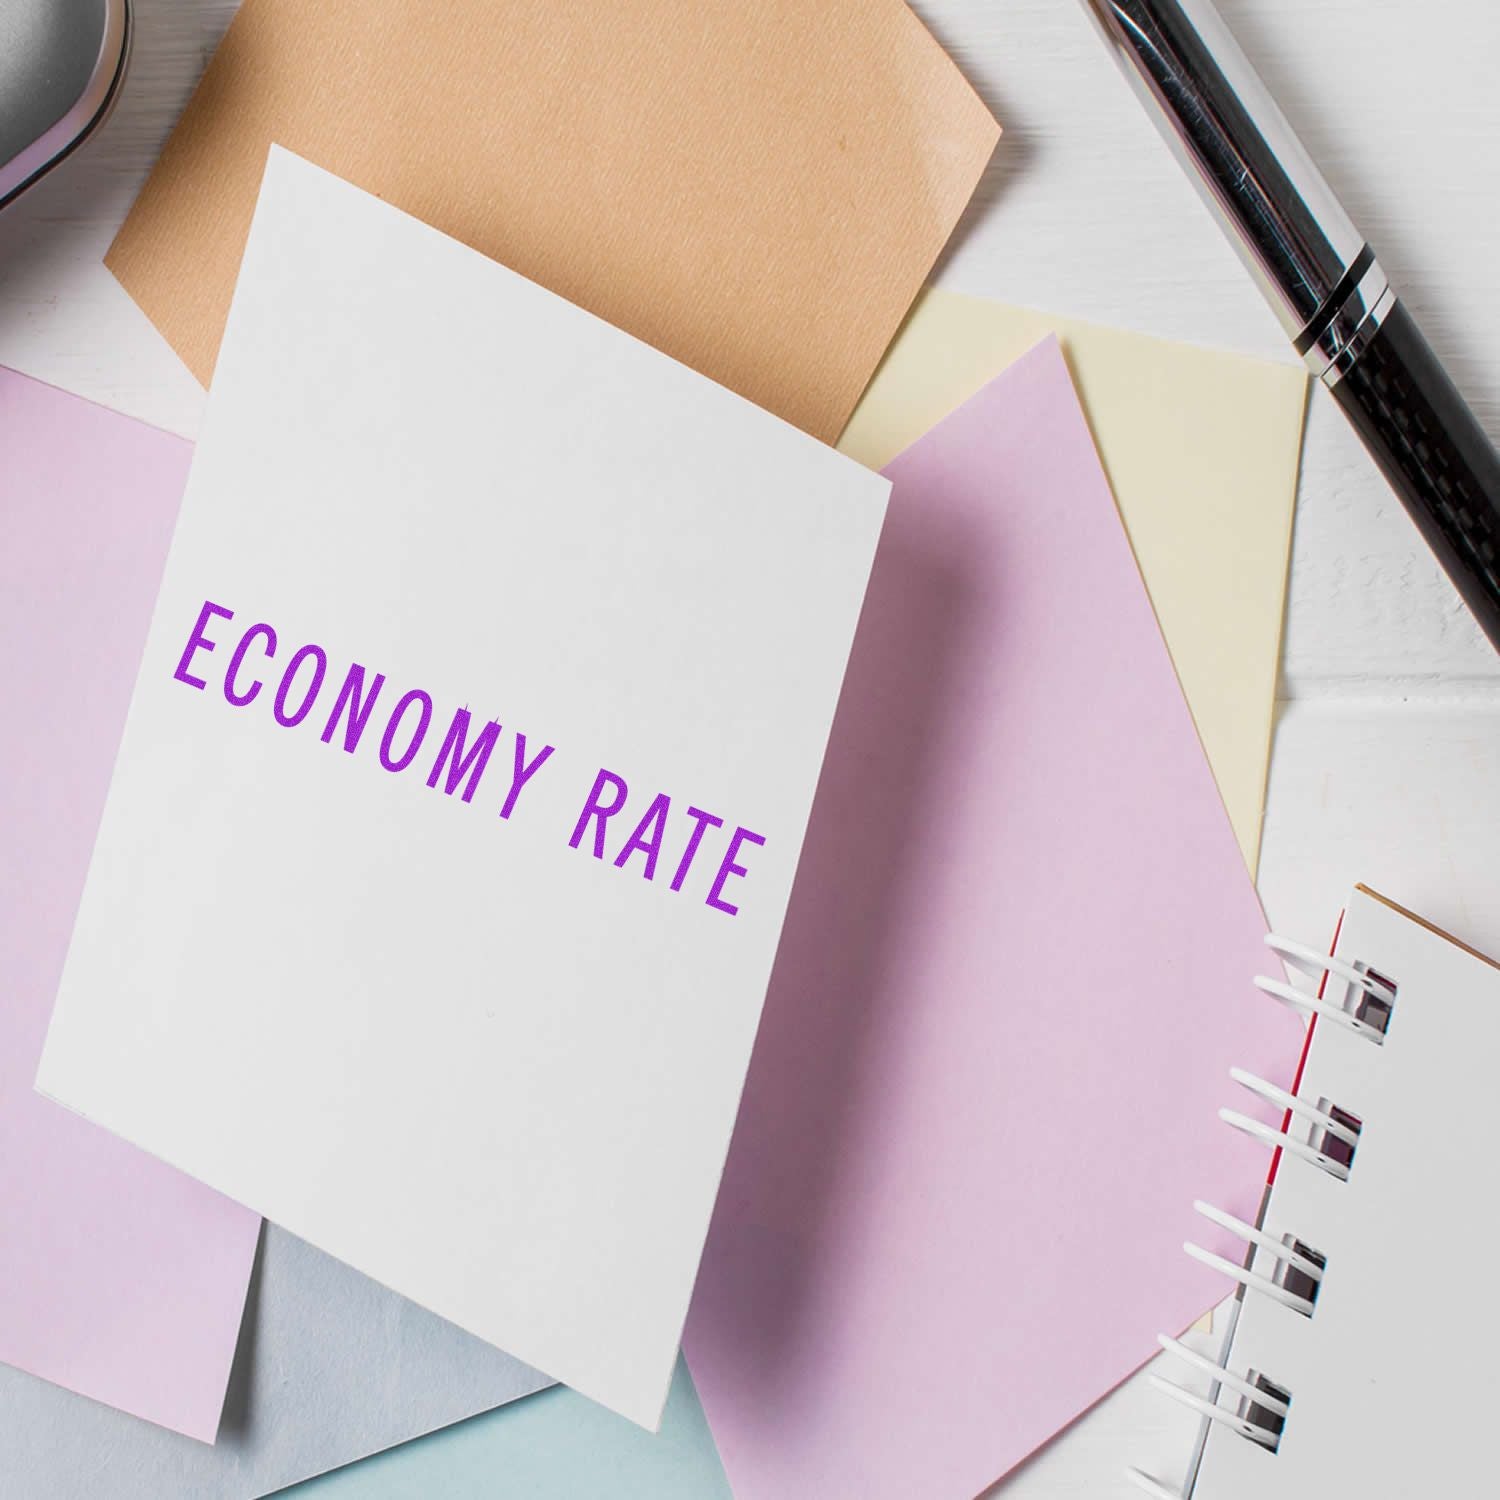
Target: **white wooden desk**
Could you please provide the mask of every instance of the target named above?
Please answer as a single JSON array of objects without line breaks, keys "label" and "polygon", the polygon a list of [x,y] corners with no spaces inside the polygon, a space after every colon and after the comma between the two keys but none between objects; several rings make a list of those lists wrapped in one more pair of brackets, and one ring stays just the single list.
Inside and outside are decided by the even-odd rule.
[{"label": "white wooden desk", "polygon": [[[1500,666],[1330,401],[1319,390],[1312,401],[1305,449],[1260,887],[1273,926],[1318,941],[1354,880],[1365,879],[1492,953],[1500,946]],[[938,274],[943,285],[1247,353],[1290,359],[1276,324],[1098,43],[1077,0],[918,0],[917,9],[988,101],[1007,133]],[[1500,9],[1470,0],[1220,0],[1220,7],[1491,432],[1500,433],[1500,277],[1493,266],[1500,219],[1500,99],[1490,77],[1500,51]],[[100,264],[101,255],[234,8],[235,0],[139,0],[134,72],[107,131],[0,220],[0,361],[190,436],[196,429],[203,394]],[[1135,1460],[1166,1476],[1181,1470],[1194,1426],[1136,1378],[995,1491],[1006,1500],[1125,1495],[1121,1466]]]}]

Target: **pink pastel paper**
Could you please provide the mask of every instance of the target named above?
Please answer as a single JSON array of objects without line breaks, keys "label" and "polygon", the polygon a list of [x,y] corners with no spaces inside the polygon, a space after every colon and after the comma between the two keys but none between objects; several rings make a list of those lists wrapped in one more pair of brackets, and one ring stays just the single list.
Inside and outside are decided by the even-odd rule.
[{"label": "pink pastel paper", "polygon": [[34,1093],[32,1084],[192,450],[186,442],[0,368],[0,747],[0,1360],[141,1417],[209,1442],[217,1431],[259,1227],[258,1217]]},{"label": "pink pastel paper", "polygon": [[686,1336],[688,1359],[737,1500],[969,1500],[1151,1356],[1157,1330],[1180,1330],[1232,1288],[1180,1252],[1185,1237],[1220,1243],[1190,1207],[1196,1196],[1252,1216],[1266,1172],[1267,1154],[1215,1119],[1236,1062],[1286,1082],[1301,1028],[1250,987],[1267,965],[1263,917],[1193,727],[1056,341],[1035,349],[889,466],[894,493],[832,738]]}]

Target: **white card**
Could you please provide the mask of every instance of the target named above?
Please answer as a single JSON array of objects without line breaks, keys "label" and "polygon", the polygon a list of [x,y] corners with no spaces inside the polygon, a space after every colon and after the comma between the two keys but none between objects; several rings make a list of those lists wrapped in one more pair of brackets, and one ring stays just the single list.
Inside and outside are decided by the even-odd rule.
[{"label": "white card", "polygon": [[404,1294],[644,1425],[659,1421],[888,489],[885,481],[643,344],[286,151],[273,148],[38,1079],[38,1088]]}]

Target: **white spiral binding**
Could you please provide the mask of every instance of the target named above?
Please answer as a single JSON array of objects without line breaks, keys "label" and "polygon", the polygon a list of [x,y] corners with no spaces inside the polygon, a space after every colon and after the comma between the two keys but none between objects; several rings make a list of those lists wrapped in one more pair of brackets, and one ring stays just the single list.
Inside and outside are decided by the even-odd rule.
[{"label": "white spiral binding", "polygon": [[[1190,1256],[1239,1282],[1243,1295],[1254,1291],[1310,1318],[1325,1269],[1321,1257],[1199,1200],[1193,1208],[1215,1225],[1244,1241],[1250,1247],[1241,1265],[1190,1242],[1183,1247]],[[1290,1410],[1290,1401],[1165,1333],[1159,1337],[1160,1347],[1210,1379],[1209,1395],[1203,1396],[1154,1373],[1149,1383],[1204,1418],[1274,1454]],[[1351,1161],[1360,1139],[1360,1123],[1311,1103],[1241,1068],[1232,1068],[1231,1079],[1286,1115],[1286,1123],[1278,1129],[1232,1109],[1219,1110],[1221,1121],[1342,1181],[1350,1176],[1350,1163],[1329,1153],[1342,1147]],[[1328,977],[1342,981],[1360,996],[1377,1002],[1388,1013],[1397,996],[1394,985],[1362,967],[1273,934],[1265,941],[1284,961],[1319,981],[1320,992]],[[1386,1030],[1350,1010],[1348,995],[1342,1004],[1278,980],[1259,977],[1254,984],[1262,992],[1312,1018],[1318,1017],[1382,1046]],[[1125,1472],[1138,1488],[1159,1500],[1187,1500],[1191,1490],[1177,1491],[1136,1467]],[[1271,1256],[1280,1267],[1274,1277],[1251,1269],[1257,1250]],[[1265,1426],[1240,1413],[1243,1400],[1276,1419],[1276,1426]],[[1311,1295],[1282,1283],[1294,1271]],[[1222,1391],[1237,1399],[1234,1406],[1218,1404]],[[1298,1124],[1305,1125],[1313,1139],[1292,1133]],[[1319,1139],[1331,1149],[1325,1152],[1311,1142]]]},{"label": "white spiral binding", "polygon": [[[1243,1222],[1234,1216],[1200,1200],[1194,1202],[1194,1210],[1212,1222],[1247,1242],[1264,1248],[1275,1258],[1301,1271],[1314,1282],[1320,1282],[1324,1271],[1321,1264],[1266,1232]],[[1294,1298],[1299,1310],[1309,1299]]]},{"label": "white spiral binding", "polygon": [[1126,1470],[1127,1476],[1135,1483],[1136,1487],[1158,1500],[1187,1500],[1187,1493],[1169,1489],[1157,1480],[1140,1469],[1132,1467]]},{"label": "white spiral binding", "polygon": [[1272,1104],[1297,1116],[1308,1119],[1319,1125],[1325,1133],[1330,1134],[1351,1146],[1358,1145],[1358,1133],[1341,1123],[1330,1113],[1313,1106],[1295,1095],[1273,1085],[1241,1068],[1231,1067],[1230,1074],[1232,1079]]},{"label": "white spiral binding", "polygon": [[1349,1174],[1348,1167],[1304,1141],[1292,1136],[1285,1130],[1279,1130],[1233,1110],[1221,1107],[1218,1117],[1224,1122],[1275,1149],[1280,1149],[1325,1171],[1341,1180],[1346,1180]]},{"label": "white spiral binding", "polygon": [[1310,977],[1321,980],[1325,974],[1340,978],[1364,990],[1372,996],[1390,1003],[1394,1001],[1395,992],[1389,983],[1356,965],[1332,955],[1322,954],[1308,946],[1274,934],[1268,934],[1264,943],[1288,962]]},{"label": "white spiral binding", "polygon": [[1322,1016],[1356,1033],[1367,1036],[1378,1043],[1383,1043],[1383,1032],[1354,1016],[1343,1006],[1297,989],[1287,983],[1262,977],[1255,978],[1255,986],[1263,992],[1309,1015]]},{"label": "white spiral binding", "polygon": [[[1341,979],[1371,998],[1388,1006],[1394,1001],[1394,991],[1388,982],[1356,965],[1330,955],[1319,955],[1313,948],[1271,933],[1264,942],[1284,960],[1321,983],[1326,975]],[[1254,984],[1261,991],[1311,1016],[1322,1016],[1379,1044],[1384,1044],[1384,1031],[1351,1013],[1346,1006],[1297,989],[1283,981],[1257,977]]]},{"label": "white spiral binding", "polygon": [[1289,1412],[1289,1403],[1280,1400],[1237,1373],[1230,1371],[1178,1339],[1164,1334],[1157,1339],[1163,1351],[1172,1353],[1203,1373],[1208,1374],[1215,1383],[1249,1397],[1284,1418]]}]

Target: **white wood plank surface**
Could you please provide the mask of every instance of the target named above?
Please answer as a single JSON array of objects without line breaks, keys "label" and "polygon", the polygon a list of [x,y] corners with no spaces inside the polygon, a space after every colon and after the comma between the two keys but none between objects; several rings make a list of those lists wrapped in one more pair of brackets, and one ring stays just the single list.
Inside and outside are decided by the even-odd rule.
[{"label": "white wood plank surface", "polygon": [[[1500,666],[1330,401],[1315,392],[1305,447],[1261,882],[1266,909],[1277,928],[1318,941],[1352,881],[1363,878],[1491,951],[1500,951]],[[1261,356],[1291,359],[1277,327],[1100,45],[1077,0],[916,0],[915,6],[1007,127],[999,151],[938,273],[948,286]],[[1489,79],[1500,50],[1500,8],[1463,0],[1223,0],[1221,8],[1492,433],[1500,430],[1500,284],[1492,258],[1500,216],[1500,96]],[[233,0],[139,0],[134,68],[119,109],[100,137],[0,219],[0,361],[190,436],[197,429],[201,392],[100,264],[101,255],[234,8]],[[994,1491],[1005,1500],[1124,1495],[1126,1462],[1180,1474],[1194,1424],[1135,1378]]]}]

